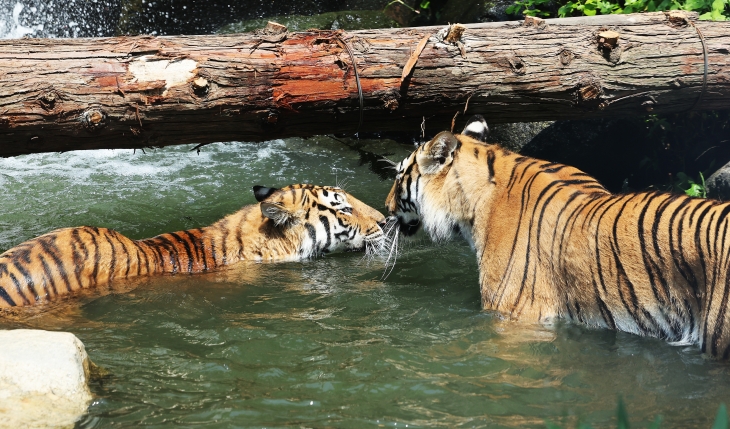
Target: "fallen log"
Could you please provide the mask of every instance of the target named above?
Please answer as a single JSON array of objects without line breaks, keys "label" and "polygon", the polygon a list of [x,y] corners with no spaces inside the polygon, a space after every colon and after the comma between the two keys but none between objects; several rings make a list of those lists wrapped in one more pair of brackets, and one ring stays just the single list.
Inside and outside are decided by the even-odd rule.
[{"label": "fallen log", "polygon": [[106,148],[132,148],[221,141],[252,141],[317,134],[419,130],[424,119],[427,129],[439,130],[449,126],[456,113],[481,113],[491,122],[521,122],[730,108],[730,23],[697,21],[696,14],[673,12],[541,20],[529,17],[524,21],[457,26],[352,31],[260,32],[253,34],[158,37],[145,36],[90,39],[25,39],[0,41],[0,156],[38,152]]}]

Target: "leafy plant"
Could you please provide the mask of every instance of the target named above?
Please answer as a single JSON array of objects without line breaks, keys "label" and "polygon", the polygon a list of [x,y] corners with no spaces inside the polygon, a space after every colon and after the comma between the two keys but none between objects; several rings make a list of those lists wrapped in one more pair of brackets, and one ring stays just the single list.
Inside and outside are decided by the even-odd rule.
[{"label": "leafy plant", "polygon": [[511,14],[519,14],[521,10],[524,15],[532,16],[549,17],[553,14],[548,10],[543,10],[544,6],[552,6],[552,0],[516,0],[513,4],[506,9],[506,13]]},{"label": "leafy plant", "polygon": [[725,404],[721,404],[718,411],[715,421],[711,429],[726,429],[730,426],[730,422],[728,418],[728,413]]},{"label": "leafy plant", "polygon": [[694,181],[691,177],[687,176],[684,172],[679,172],[677,175],[677,187],[681,189],[687,195],[694,197],[706,198],[707,195],[704,176],[703,176],[702,172],[699,172],[699,176],[700,178],[699,183]]},{"label": "leafy plant", "polygon": [[[518,0],[505,11],[510,14],[523,14],[533,16],[551,17],[556,15],[562,17],[581,15],[592,16],[598,14],[614,14],[678,10],[694,11],[700,13],[699,19],[706,20],[724,21],[730,19],[730,0],[554,0]],[[550,12],[553,7],[557,7],[557,13]]]}]

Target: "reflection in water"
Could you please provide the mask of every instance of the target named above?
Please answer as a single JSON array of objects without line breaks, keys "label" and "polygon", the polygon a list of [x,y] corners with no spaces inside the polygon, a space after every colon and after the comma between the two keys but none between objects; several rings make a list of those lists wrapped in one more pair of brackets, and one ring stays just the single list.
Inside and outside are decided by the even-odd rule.
[{"label": "reflection in water", "polygon": [[[216,428],[241,427],[542,427],[547,419],[572,428],[585,421],[596,427],[611,427],[619,394],[624,397],[633,424],[641,428],[661,414],[667,427],[710,427],[719,403],[727,400],[730,365],[705,360],[693,347],[675,347],[658,340],[567,324],[544,326],[508,321],[481,311],[475,257],[466,244],[457,242],[436,246],[425,240],[407,243],[389,277],[383,281],[383,264],[366,262],[360,253],[339,254],[297,263],[243,263],[219,272],[143,279],[124,290],[101,291],[51,307],[50,311],[0,319],[0,328],[28,327],[71,331],[84,341],[91,359],[113,374],[91,386],[96,398],[78,428],[196,426]],[[204,225],[253,201],[251,185],[298,182],[329,183],[348,180],[347,190],[367,203],[380,208],[390,185],[360,163],[360,154],[328,138],[249,144],[206,145],[199,156],[185,147],[160,150],[146,154],[118,151],[36,155],[0,160],[0,177],[5,193],[0,222],[0,247],[4,248],[59,226],[87,224],[110,226],[137,238]],[[395,151],[398,160],[411,149],[371,142],[362,149],[377,154]]]}]

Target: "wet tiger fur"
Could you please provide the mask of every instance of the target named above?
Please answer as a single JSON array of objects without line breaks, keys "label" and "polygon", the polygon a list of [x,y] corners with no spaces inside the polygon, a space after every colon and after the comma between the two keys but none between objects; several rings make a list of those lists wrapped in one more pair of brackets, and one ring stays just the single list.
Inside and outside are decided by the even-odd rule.
[{"label": "wet tiger fur", "polygon": [[495,310],[509,318],[535,322],[563,318],[590,325],[661,338],[672,342],[698,344],[703,352],[720,359],[730,358],[730,216],[730,203],[659,192],[612,194],[588,174],[572,167],[522,156],[495,145],[482,142],[488,131],[482,117],[476,117],[459,136],[445,131],[421,146],[396,166],[397,176],[385,203],[390,214],[396,217],[401,233],[412,236],[421,226],[435,240],[447,239],[454,233],[462,235],[476,251],[483,309]]},{"label": "wet tiger fur", "polygon": [[132,240],[111,229],[85,226],[59,229],[20,244],[0,255],[0,308],[32,305],[80,290],[108,284],[114,280],[166,273],[193,273],[211,270],[243,260],[296,260],[338,250],[364,250],[366,246],[378,247],[384,239],[382,227],[385,216],[339,188],[308,185],[292,185],[281,189],[256,186],[253,191],[259,204],[247,206],[207,227],[169,233],[142,240]]}]

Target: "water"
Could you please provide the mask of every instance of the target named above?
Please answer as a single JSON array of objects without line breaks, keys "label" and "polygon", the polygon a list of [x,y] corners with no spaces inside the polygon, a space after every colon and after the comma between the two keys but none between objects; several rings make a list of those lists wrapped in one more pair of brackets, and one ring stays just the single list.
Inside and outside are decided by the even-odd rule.
[{"label": "water", "polygon": [[[190,276],[174,276],[140,280],[126,293],[100,293],[48,307],[46,312],[21,313],[19,318],[0,316],[0,329],[35,328],[74,332],[85,344],[91,359],[112,374],[90,385],[95,398],[77,428],[140,427],[335,427],[339,428],[400,427],[544,427],[547,420],[572,428],[584,422],[600,427],[615,427],[616,400],[623,396],[634,427],[645,427],[661,414],[664,427],[710,428],[720,402],[730,403],[730,365],[704,359],[695,347],[673,346],[658,340],[567,324],[547,326],[516,323],[480,310],[477,271],[473,253],[462,241],[437,246],[420,239],[404,249],[393,272],[383,281],[383,263],[366,263],[359,254],[340,254],[298,263],[241,264],[221,272]],[[278,186],[296,182],[342,185],[365,202],[380,208],[390,186],[368,152],[358,152],[328,137],[251,144],[230,143],[205,146],[199,155],[188,146],[148,151],[97,151],[33,155],[0,160],[0,251],[55,228],[84,224],[111,227],[133,238],[206,225],[253,201],[252,185]],[[4,2],[0,10],[0,37],[20,37],[27,34],[74,35],[81,26],[60,27],[22,19],[27,14],[51,13],[17,1]],[[369,142],[363,149],[399,160],[409,149],[387,141]]]},{"label": "water", "polygon": [[[89,296],[18,318],[0,318],[0,329],[27,327],[74,332],[85,344],[91,359],[113,375],[91,385],[95,400],[76,426],[80,428],[135,427],[395,427],[544,427],[546,420],[572,427],[583,421],[602,428],[614,424],[617,397],[624,397],[634,427],[644,427],[661,414],[665,427],[710,427],[719,404],[729,400],[730,365],[704,359],[694,347],[677,347],[658,340],[567,324],[544,326],[504,321],[480,309],[476,265],[472,251],[461,241],[438,246],[418,239],[404,249],[392,274],[382,281],[383,263],[366,263],[360,254],[340,254],[298,263],[243,264],[219,273],[146,279],[130,292]],[[346,182],[346,188],[367,203],[380,208],[390,186],[362,162],[364,156],[329,137],[250,144],[232,143],[205,146],[198,156],[188,145],[146,152],[102,151],[32,155],[0,160],[0,184],[5,192],[0,211],[0,249],[57,227],[85,224],[113,227],[136,239],[167,231],[205,225],[253,201],[251,186],[307,182],[329,184]],[[398,159],[410,149],[384,141],[369,143],[364,149]]]}]

